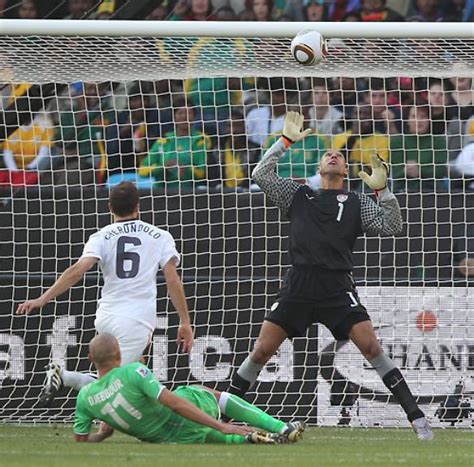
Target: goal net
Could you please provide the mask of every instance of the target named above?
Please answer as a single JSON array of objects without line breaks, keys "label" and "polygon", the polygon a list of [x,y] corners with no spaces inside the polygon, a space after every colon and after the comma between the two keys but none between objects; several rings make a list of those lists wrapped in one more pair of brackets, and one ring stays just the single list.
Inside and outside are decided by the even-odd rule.
[{"label": "goal net", "polygon": [[[95,332],[94,316],[102,282],[99,271],[88,272],[84,280],[38,312],[27,317],[14,315],[19,302],[39,296],[80,254],[88,236],[112,221],[106,205],[110,188],[122,180],[133,180],[141,190],[140,218],[172,232],[182,256],[181,272],[195,328],[195,344],[190,356],[178,352],[175,342],[178,320],[169,301],[162,275],[158,275],[158,323],[147,360],[157,377],[168,386],[202,383],[225,391],[232,374],[252,349],[265,313],[271,308],[288,265],[287,248],[288,223],[250,180],[251,170],[281,131],[284,112],[298,109],[315,132],[302,143],[294,145],[277,166],[279,173],[318,189],[317,163],[326,148],[343,150],[349,163],[348,189],[365,190],[356,177],[374,151],[391,163],[391,186],[403,208],[404,230],[398,238],[361,237],[356,244],[354,277],[385,351],[401,369],[418,400],[436,426],[470,426],[470,399],[474,393],[474,295],[468,281],[472,280],[474,205],[474,132],[473,99],[474,41],[469,25],[435,24],[325,24],[311,25],[326,37],[330,54],[324,63],[310,68],[297,64],[290,55],[290,39],[309,24],[190,23],[26,21],[0,20],[0,70],[2,86],[0,122],[0,262],[0,419],[5,422],[71,422],[76,393],[63,390],[48,410],[37,406],[46,366],[52,359],[70,370],[90,371],[86,349]],[[336,342],[327,330],[315,323],[306,336],[285,342],[263,371],[248,398],[267,411],[284,419],[299,418],[319,425],[408,426],[404,414],[373,371],[348,341]]]}]

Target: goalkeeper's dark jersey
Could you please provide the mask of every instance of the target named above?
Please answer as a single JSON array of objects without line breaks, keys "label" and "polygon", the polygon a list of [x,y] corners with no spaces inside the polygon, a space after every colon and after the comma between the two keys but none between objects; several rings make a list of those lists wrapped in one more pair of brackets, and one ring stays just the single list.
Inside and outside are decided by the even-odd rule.
[{"label": "goalkeeper's dark jersey", "polygon": [[402,222],[399,204],[394,195],[390,194],[378,204],[365,194],[340,190],[312,190],[308,187],[278,176],[275,171],[276,164],[286,149],[282,141],[278,141],[265,154],[252,174],[254,180],[269,198],[288,216],[290,223],[289,246],[290,263],[294,266],[314,266],[318,268],[345,272],[353,270],[353,250],[357,237],[365,233],[384,235],[396,235],[402,230]]},{"label": "goalkeeper's dark jersey", "polygon": [[359,197],[354,193],[341,190],[322,190],[312,191],[308,186],[301,186],[295,194],[288,211],[288,217],[290,221],[289,248],[290,261],[292,265],[312,265],[327,269],[350,271],[353,266],[353,250],[356,239],[362,234]]}]

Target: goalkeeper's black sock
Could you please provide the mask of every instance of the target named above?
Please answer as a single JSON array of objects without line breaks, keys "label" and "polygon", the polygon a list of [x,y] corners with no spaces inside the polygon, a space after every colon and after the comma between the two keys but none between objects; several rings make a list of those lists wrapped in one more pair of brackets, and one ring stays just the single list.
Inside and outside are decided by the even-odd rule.
[{"label": "goalkeeper's black sock", "polygon": [[232,380],[227,392],[236,395],[242,398],[245,394],[250,388],[250,382],[241,377],[237,372],[235,372],[232,378]]},{"label": "goalkeeper's black sock", "polygon": [[238,396],[241,397],[252,387],[264,365],[253,361],[249,355],[241,365],[237,371],[233,376],[228,392],[229,392]]},{"label": "goalkeeper's black sock", "polygon": [[416,419],[424,417],[424,413],[420,409],[403,376],[398,368],[394,368],[383,377],[384,384],[397,399],[407,415],[409,421],[411,422]]}]

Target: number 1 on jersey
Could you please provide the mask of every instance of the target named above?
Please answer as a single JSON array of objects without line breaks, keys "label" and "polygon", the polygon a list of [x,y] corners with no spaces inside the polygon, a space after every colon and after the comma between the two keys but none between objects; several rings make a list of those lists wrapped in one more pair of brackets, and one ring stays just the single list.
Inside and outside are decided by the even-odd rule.
[{"label": "number 1 on jersey", "polygon": [[340,202],[338,202],[338,206],[339,208],[336,220],[339,222],[341,221],[344,208],[344,204]]}]

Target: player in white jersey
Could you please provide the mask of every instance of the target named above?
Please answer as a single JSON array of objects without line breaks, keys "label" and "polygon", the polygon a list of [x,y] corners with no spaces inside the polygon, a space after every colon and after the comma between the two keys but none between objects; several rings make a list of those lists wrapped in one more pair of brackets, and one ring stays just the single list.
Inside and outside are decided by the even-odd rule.
[{"label": "player in white jersey", "polygon": [[[180,321],[176,343],[186,352],[190,352],[193,342],[193,337],[187,304],[181,279],[176,269],[180,260],[172,235],[168,232],[138,219],[139,209],[139,192],[132,182],[123,182],[111,189],[109,201],[109,208],[113,216],[113,223],[90,236],[78,261],[61,274],[57,281],[37,299],[27,301],[19,305],[17,314],[28,314],[35,309],[41,308],[56,297],[66,291],[81,279],[85,273],[98,263],[103,275],[104,283],[96,314],[95,327],[98,333],[110,333],[119,341],[123,364],[139,361],[150,341],[156,325],[157,270],[162,268],[171,300],[179,315]],[[95,378],[92,375],[65,370],[53,362],[49,366],[43,391],[40,398],[44,405],[49,405],[62,385],[78,390]]]}]

